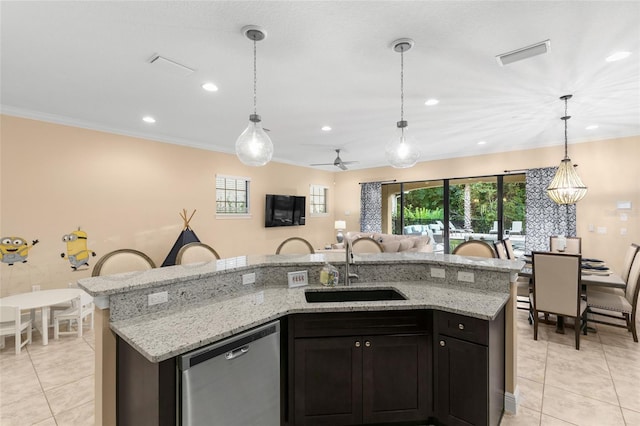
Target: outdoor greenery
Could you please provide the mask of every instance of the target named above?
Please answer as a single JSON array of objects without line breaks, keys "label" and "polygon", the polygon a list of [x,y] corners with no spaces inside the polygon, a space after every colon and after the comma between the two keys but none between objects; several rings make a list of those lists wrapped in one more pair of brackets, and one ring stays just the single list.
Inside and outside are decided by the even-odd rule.
[{"label": "outdoor greenery", "polygon": [[[443,193],[443,187],[432,187],[412,190],[404,193],[404,225],[423,224],[433,223],[437,220],[444,222]],[[493,226],[494,221],[498,221],[497,212],[497,185],[493,182],[478,182],[469,184],[470,188],[471,227],[475,233],[489,233]],[[526,195],[524,182],[505,182],[503,192],[504,228],[509,230],[513,221],[520,221],[524,223]],[[450,221],[458,228],[465,228],[464,211],[465,184],[451,184],[450,189]],[[398,217],[395,213],[393,218],[394,228],[394,233],[402,233]]]}]

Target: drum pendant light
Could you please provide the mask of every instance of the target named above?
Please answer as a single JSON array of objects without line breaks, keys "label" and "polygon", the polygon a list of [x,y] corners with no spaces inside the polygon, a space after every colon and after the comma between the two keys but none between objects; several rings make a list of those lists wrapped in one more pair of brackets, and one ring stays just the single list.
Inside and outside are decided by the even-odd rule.
[{"label": "drum pendant light", "polygon": [[251,166],[263,166],[271,160],[273,153],[273,144],[268,135],[262,127],[261,122],[261,118],[257,113],[256,91],[257,85],[256,42],[266,38],[266,32],[260,28],[255,26],[247,26],[242,29],[243,34],[248,38],[253,41],[253,60],[254,66],[253,71],[254,75],[253,84],[253,101],[254,111],[249,117],[249,123],[247,127],[238,138],[235,145],[236,154],[242,163]]},{"label": "drum pendant light", "polygon": [[385,151],[387,159],[390,165],[396,168],[408,168],[414,166],[419,158],[420,154],[415,145],[410,139],[407,131],[408,123],[404,119],[404,53],[413,47],[414,41],[410,39],[404,38],[392,42],[392,48],[395,52],[399,52],[401,56],[401,71],[400,75],[401,97],[401,116],[396,125],[398,129],[393,139],[387,146]]},{"label": "drum pendant light", "polygon": [[587,193],[587,188],[580,179],[568,156],[567,143],[567,121],[572,117],[567,115],[567,102],[573,95],[565,95],[559,98],[565,102],[565,115],[561,118],[564,122],[565,133],[564,134],[565,140],[564,144],[565,152],[565,157],[561,162],[553,179],[547,189],[548,196],[556,203],[562,205],[574,204],[581,200]]}]

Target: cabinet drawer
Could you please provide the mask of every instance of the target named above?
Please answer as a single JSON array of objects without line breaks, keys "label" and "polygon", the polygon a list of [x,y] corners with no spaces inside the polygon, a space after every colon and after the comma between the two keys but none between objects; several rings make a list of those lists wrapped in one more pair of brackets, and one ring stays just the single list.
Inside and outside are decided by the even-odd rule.
[{"label": "cabinet drawer", "polygon": [[300,314],[293,316],[293,337],[351,336],[356,335],[403,334],[410,334],[430,332],[431,328],[430,313],[422,311],[379,311],[373,312],[324,313],[316,314]]},{"label": "cabinet drawer", "polygon": [[444,334],[464,340],[484,345],[488,345],[489,341],[489,321],[474,318],[452,313],[436,311],[437,323],[437,329],[439,334]]}]

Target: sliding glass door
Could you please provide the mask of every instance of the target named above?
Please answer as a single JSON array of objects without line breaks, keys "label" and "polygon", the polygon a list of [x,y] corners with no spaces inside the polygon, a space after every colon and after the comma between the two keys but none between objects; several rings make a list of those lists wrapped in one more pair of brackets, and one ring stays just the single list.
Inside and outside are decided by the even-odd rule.
[{"label": "sliding glass door", "polygon": [[525,184],[524,175],[492,176],[385,184],[382,185],[383,201],[383,232],[395,234],[416,235],[430,235],[434,241],[434,251],[438,253],[450,253],[461,242],[471,239],[480,239],[492,243],[497,240],[510,235],[515,248],[524,250]]}]

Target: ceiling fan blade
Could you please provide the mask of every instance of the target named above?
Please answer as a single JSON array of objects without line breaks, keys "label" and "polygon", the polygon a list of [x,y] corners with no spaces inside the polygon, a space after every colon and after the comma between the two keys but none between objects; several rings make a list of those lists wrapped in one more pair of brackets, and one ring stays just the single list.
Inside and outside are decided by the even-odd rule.
[{"label": "ceiling fan blade", "polygon": [[341,163],[337,164],[338,167],[343,170],[347,170],[347,168],[345,164],[345,162],[339,162]]},{"label": "ceiling fan blade", "polygon": [[310,166],[325,166],[334,165],[334,163],[313,163],[315,164],[310,164]]},{"label": "ceiling fan blade", "polygon": [[358,161],[341,161],[342,164],[346,164],[345,165],[358,163]]}]

